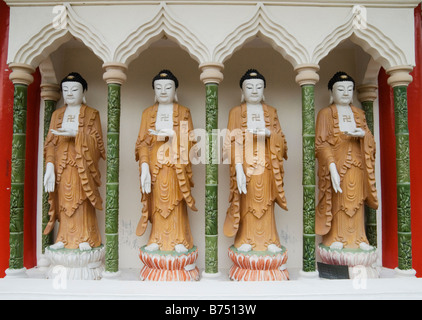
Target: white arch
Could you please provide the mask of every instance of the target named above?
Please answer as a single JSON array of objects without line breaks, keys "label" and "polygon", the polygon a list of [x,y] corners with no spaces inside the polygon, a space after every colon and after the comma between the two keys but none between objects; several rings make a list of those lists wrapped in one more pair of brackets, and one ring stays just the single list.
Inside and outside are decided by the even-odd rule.
[{"label": "white arch", "polygon": [[163,37],[164,35],[178,43],[181,47],[187,51],[191,57],[199,63],[210,61],[208,49],[198,37],[182,24],[178,22],[178,19],[174,18],[165,3],[161,3],[157,14],[149,21],[145,23],[129,34],[126,38],[117,48],[112,61],[117,61],[127,65],[132,61],[153,42]]},{"label": "white arch", "polygon": [[41,75],[42,83],[53,84],[58,84],[57,76],[56,75],[53,64],[50,57],[48,57],[39,64],[39,70]]},{"label": "white arch", "polygon": [[253,16],[230,33],[215,49],[212,56],[214,62],[223,63],[228,59],[244,44],[250,39],[256,36],[260,36],[266,41],[271,43],[275,50],[281,53],[285,59],[289,61],[294,67],[300,64],[305,64],[309,62],[309,53],[303,45],[283,27],[274,21],[262,3],[258,3],[256,7],[256,11]]},{"label": "white arch", "polygon": [[376,62],[372,57],[366,68],[366,71],[363,78],[361,83],[364,84],[368,84],[368,83],[372,84],[376,84],[378,81],[378,77],[381,67],[380,63]]},{"label": "white arch", "polygon": [[54,20],[39,31],[26,43],[18,50],[13,60],[14,63],[23,63],[36,67],[61,45],[70,40],[73,36],[81,41],[90,49],[104,62],[110,60],[111,54],[106,41],[99,31],[78,16],[69,4],[65,3],[62,7],[62,11],[60,15],[60,23],[56,20]]},{"label": "white arch", "polygon": [[409,64],[404,53],[393,41],[377,28],[366,22],[364,26],[360,26],[356,24],[356,19],[359,17],[357,12],[354,7],[346,20],[344,24],[337,27],[326,37],[322,41],[316,48],[312,55],[312,63],[318,64],[325,57],[341,42],[350,38],[350,40],[358,45],[366,52],[377,62],[387,69],[393,66],[408,65]]}]

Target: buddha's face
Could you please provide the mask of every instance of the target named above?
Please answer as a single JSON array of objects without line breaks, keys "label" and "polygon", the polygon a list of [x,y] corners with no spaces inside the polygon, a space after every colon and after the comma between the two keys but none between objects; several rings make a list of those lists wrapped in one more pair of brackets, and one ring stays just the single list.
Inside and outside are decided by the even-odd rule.
[{"label": "buddha's face", "polygon": [[173,80],[165,79],[161,79],[163,80],[158,80],[154,81],[154,89],[155,93],[156,101],[161,104],[167,104],[172,103],[175,101],[176,91],[175,84]]},{"label": "buddha's face", "polygon": [[352,103],[353,97],[354,85],[352,81],[342,81],[340,82],[336,82],[333,86],[332,92],[333,102],[337,105],[349,105]]},{"label": "buddha's face", "polygon": [[62,84],[62,88],[63,98],[65,102],[68,106],[80,106],[82,103],[84,95],[82,83],[81,85],[79,82],[75,82],[69,81],[70,82],[65,82]]},{"label": "buddha's face", "polygon": [[260,103],[264,100],[264,81],[260,79],[248,79],[243,82],[242,86],[243,96],[245,100],[245,102],[253,104]]}]

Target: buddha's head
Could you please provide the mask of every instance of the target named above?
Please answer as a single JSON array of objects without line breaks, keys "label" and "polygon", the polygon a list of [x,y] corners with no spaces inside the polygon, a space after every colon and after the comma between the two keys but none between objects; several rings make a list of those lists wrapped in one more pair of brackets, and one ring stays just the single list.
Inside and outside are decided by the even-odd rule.
[{"label": "buddha's head", "polygon": [[80,106],[85,100],[85,92],[88,87],[86,80],[78,73],[72,72],[64,78],[61,82],[61,88],[64,101],[68,106]]},{"label": "buddha's head", "polygon": [[153,79],[152,84],[155,94],[155,101],[161,104],[170,104],[177,101],[177,95],[176,90],[178,87],[178,82],[177,78],[173,75],[171,71],[167,70],[161,70]]},{"label": "buddha's head", "polygon": [[266,87],[266,82],[264,76],[254,69],[249,69],[242,77],[240,81],[240,85],[242,93],[241,101],[252,104],[257,104],[263,102],[265,99],[264,94],[264,90]]},{"label": "buddha's head", "polygon": [[344,72],[337,72],[329,82],[328,87],[330,91],[331,97],[330,96],[331,102],[341,106],[347,106],[351,104],[353,100],[353,97],[355,85],[355,81],[349,75]]}]

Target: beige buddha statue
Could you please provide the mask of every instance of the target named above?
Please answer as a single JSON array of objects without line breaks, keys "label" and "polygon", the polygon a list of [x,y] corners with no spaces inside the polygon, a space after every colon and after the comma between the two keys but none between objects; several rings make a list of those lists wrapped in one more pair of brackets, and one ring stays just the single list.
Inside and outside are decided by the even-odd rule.
[{"label": "beige buddha statue", "polygon": [[193,186],[191,164],[186,156],[193,145],[192,141],[187,143],[184,155],[179,153],[187,135],[194,129],[189,109],[177,103],[176,89],[178,88],[178,79],[168,70],[162,70],[153,80],[152,85],[155,92],[156,103],[143,112],[140,129],[135,149],[136,161],[139,161],[141,190],[142,196],[142,215],[135,233],[139,236],[144,234],[149,220],[152,225],[150,237],[145,250],[151,252],[159,250],[166,251],[186,252],[193,248],[193,241],[189,223],[187,208],[197,211],[191,192]]},{"label": "beige buddha statue", "polygon": [[50,220],[43,233],[48,234],[53,231],[56,221],[60,221],[55,244],[51,246],[52,250],[61,248],[87,250],[101,246],[101,239],[96,216],[96,210],[102,210],[102,201],[99,191],[101,180],[98,164],[100,158],[105,159],[105,151],[102,136],[100,116],[98,111],[83,104],[84,93],[87,89],[87,82],[77,73],[71,73],[60,82],[65,106],[56,110],[52,116],[49,133],[46,138],[44,150],[46,165],[46,172],[44,178],[45,191],[49,192]]},{"label": "beige buddha statue", "polygon": [[318,161],[319,194],[316,212],[316,233],[323,236],[323,245],[336,249],[348,248],[368,251],[374,249],[369,244],[365,231],[364,203],[376,210],[378,206],[377,194],[375,184],[375,143],[374,138],[367,125],[364,112],[352,104],[355,83],[351,77],[343,72],[337,72],[328,84],[332,97],[332,104],[319,112],[316,125],[316,157]]},{"label": "beige buddha statue", "polygon": [[265,78],[256,70],[251,69],[241,78],[240,85],[242,92],[242,104],[233,108],[230,112],[228,123],[228,133],[225,140],[225,156],[230,159],[230,167],[231,179],[229,200],[230,204],[224,225],[224,234],[229,237],[235,237],[234,246],[240,252],[261,251],[282,252],[281,246],[276,226],[274,210],[276,202],[283,209],[288,210],[283,187],[283,162],[287,157],[287,147],[284,135],[281,129],[276,109],[264,103],[264,90],[266,86]]}]

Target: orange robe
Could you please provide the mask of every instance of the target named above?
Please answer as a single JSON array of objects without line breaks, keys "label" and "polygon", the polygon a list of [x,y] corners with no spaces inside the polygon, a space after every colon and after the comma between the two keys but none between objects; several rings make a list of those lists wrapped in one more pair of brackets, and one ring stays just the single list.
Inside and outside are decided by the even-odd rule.
[{"label": "orange robe", "polygon": [[135,233],[139,236],[144,234],[149,220],[152,226],[148,244],[157,243],[162,251],[173,251],[175,245],[182,244],[189,249],[193,248],[193,242],[188,217],[187,206],[197,212],[191,192],[193,185],[191,165],[189,161],[189,154],[193,143],[189,138],[189,134],[194,130],[189,109],[174,103],[173,112],[173,128],[175,135],[172,141],[174,142],[173,157],[170,151],[170,145],[168,137],[162,141],[157,136],[149,134],[149,129],[155,130],[155,124],[157,115],[158,103],[144,110],[142,117],[141,125],[135,149],[135,157],[139,164],[140,175],[142,172],[141,164],[145,162],[149,165],[151,177],[151,194],[142,193],[142,215]]},{"label": "orange robe", "polygon": [[[235,236],[234,246],[238,248],[243,244],[250,244],[254,251],[266,251],[269,244],[281,245],[277,231],[274,212],[274,204],[277,203],[282,209],[287,210],[287,205],[283,185],[284,170],[283,165],[283,159],[287,159],[287,144],[279,123],[276,109],[263,103],[263,110],[266,128],[271,131],[271,136],[259,140],[250,133],[246,133],[247,125],[247,107],[245,103],[232,109],[229,114],[228,131],[224,146],[226,159],[230,159],[230,171],[231,179],[230,186],[229,207],[224,225],[224,234],[229,237]],[[239,194],[236,177],[236,163],[243,163],[243,169],[246,176],[247,194]]]},{"label": "orange robe", "polygon": [[[374,138],[367,125],[364,113],[361,109],[351,106],[357,127],[365,130],[365,137],[361,138],[350,137],[340,131],[337,108],[334,104],[321,110],[318,114],[316,128],[316,157],[318,161],[319,193],[316,211],[316,233],[323,236],[323,244],[329,246],[334,242],[342,242],[345,248],[359,248],[359,244],[363,242],[368,243],[365,231],[364,203],[377,210],[378,205],[377,194],[375,184],[375,143]],[[335,163],[341,180],[340,185],[343,193],[337,193],[333,191],[329,166],[331,162]]]},{"label": "orange robe", "polygon": [[56,180],[55,191],[49,194],[49,210],[50,220],[43,233],[48,235],[54,228],[56,220],[60,221],[56,242],[63,242],[68,249],[77,249],[80,243],[87,242],[93,248],[101,246],[101,239],[96,216],[96,210],[102,210],[102,200],[98,189],[101,184],[101,177],[98,163],[100,158],[105,159],[105,152],[103,143],[100,116],[98,111],[83,104],[80,109],[78,131],[76,137],[69,137],[57,136],[51,133],[51,129],[57,129],[61,128],[66,106],[60,108],[53,113],[50,125],[50,130],[45,141],[44,154],[46,163],[50,162],[54,164]]}]

